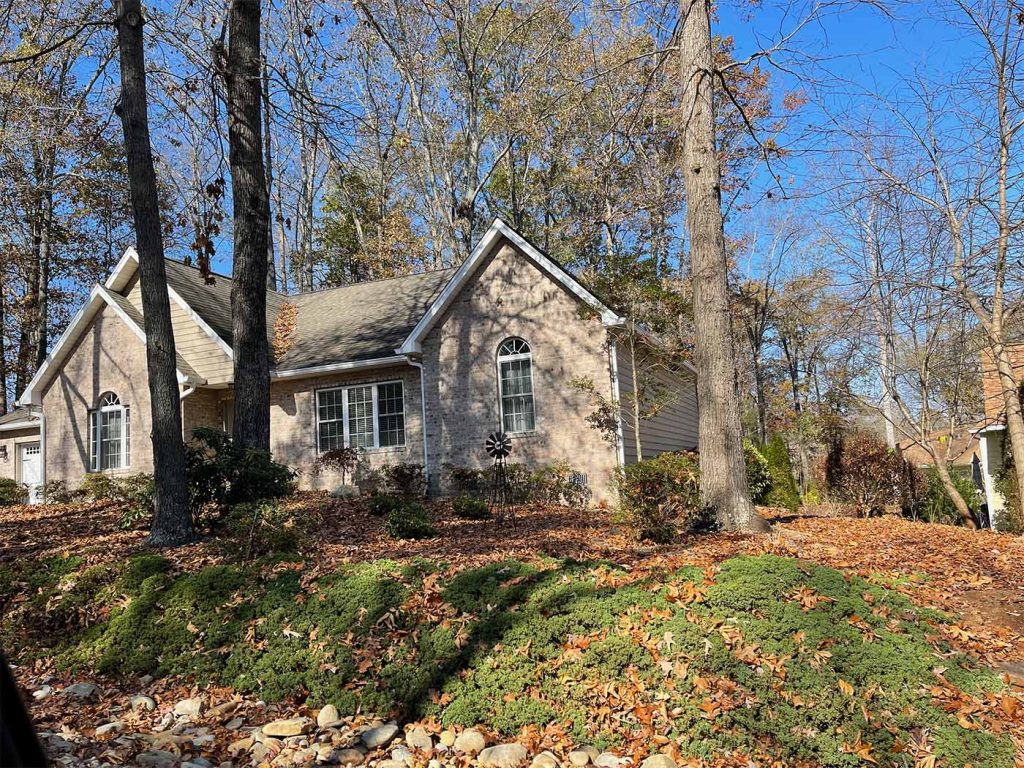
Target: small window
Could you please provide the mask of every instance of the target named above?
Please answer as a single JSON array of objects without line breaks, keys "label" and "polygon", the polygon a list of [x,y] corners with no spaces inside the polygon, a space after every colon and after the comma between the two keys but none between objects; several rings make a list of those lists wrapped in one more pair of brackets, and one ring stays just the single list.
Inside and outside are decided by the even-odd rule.
[{"label": "small window", "polygon": [[506,340],[499,346],[497,357],[501,417],[503,430],[508,433],[517,433],[533,431],[535,427],[534,398],[532,371],[532,352],[528,343],[522,338],[514,337]]},{"label": "small window", "polygon": [[402,381],[326,389],[317,391],[317,432],[318,450],[322,452],[347,447],[367,449],[382,447],[400,447],[405,445],[404,400],[404,390]]},{"label": "small window", "polygon": [[98,471],[127,468],[131,461],[131,434],[130,410],[128,406],[122,404],[116,394],[109,392],[101,396],[97,408],[89,412],[90,448],[91,471]]}]

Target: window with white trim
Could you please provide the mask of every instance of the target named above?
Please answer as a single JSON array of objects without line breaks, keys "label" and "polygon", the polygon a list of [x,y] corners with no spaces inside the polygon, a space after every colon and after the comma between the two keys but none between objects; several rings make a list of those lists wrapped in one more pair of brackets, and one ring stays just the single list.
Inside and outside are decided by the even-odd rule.
[{"label": "window with white trim", "polygon": [[534,397],[532,371],[532,350],[526,341],[516,336],[505,340],[499,347],[497,354],[497,364],[499,380],[499,394],[502,428],[507,433],[529,432],[535,429]]},{"label": "window with white trim", "polygon": [[317,428],[317,449],[321,452],[347,447],[366,449],[384,447],[400,447],[405,445],[404,385],[401,381],[317,390],[316,394]]},{"label": "window with white trim", "polygon": [[131,461],[131,438],[130,407],[122,404],[115,393],[107,392],[102,395],[98,403],[98,407],[89,412],[90,442],[90,463],[91,471],[98,471],[127,468]]}]

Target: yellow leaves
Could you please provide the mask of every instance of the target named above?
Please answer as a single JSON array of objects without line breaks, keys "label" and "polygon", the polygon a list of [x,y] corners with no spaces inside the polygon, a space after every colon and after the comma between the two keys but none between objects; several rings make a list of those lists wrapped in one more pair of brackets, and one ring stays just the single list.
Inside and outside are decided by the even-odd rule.
[{"label": "yellow leaves", "polygon": [[1015,719],[1020,711],[1020,704],[1017,699],[1006,695],[1001,695],[999,698],[999,707],[1010,719]]},{"label": "yellow leaves", "polygon": [[878,765],[877,761],[872,755],[872,746],[868,743],[863,741],[861,733],[859,731],[853,744],[844,741],[841,750],[843,753],[855,755],[863,761],[868,763]]},{"label": "yellow leaves", "polygon": [[274,363],[279,362],[285,356],[292,346],[294,333],[297,326],[298,307],[290,302],[285,302],[281,306],[274,320],[271,344]]},{"label": "yellow leaves", "polygon": [[787,598],[800,604],[803,612],[808,612],[816,607],[820,604],[834,602],[832,598],[822,595],[806,585],[802,585],[787,596]]},{"label": "yellow leaves", "polygon": [[852,697],[854,692],[854,686],[846,681],[840,678],[837,684],[839,689],[844,695],[848,697]]},{"label": "yellow leaves", "polygon": [[698,585],[686,580],[681,587],[674,583],[668,585],[666,598],[669,602],[676,603],[681,603],[686,605],[699,603],[703,602],[707,592],[707,587],[703,585]]}]

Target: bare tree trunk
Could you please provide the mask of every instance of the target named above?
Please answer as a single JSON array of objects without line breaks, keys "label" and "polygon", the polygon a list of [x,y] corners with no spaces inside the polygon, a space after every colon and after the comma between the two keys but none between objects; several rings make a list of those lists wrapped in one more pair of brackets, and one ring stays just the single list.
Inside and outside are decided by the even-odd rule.
[{"label": "bare tree trunk", "polygon": [[6,298],[3,292],[0,290],[0,415],[6,414],[9,408],[8,397],[8,372],[6,355],[7,351],[6,320]]},{"label": "bare tree trunk", "polygon": [[715,118],[713,108],[714,75],[709,0],[680,0],[682,23],[680,36],[683,137],[682,155],[693,286],[699,416],[699,440],[702,502],[714,511],[721,525],[728,529],[767,529],[767,524],[756,512],[749,496],[743,456],[739,397],[737,393],[735,355],[728,300],[727,267],[721,199],[721,171],[715,144]]},{"label": "bare tree trunk", "polygon": [[185,543],[194,538],[185,475],[185,461],[175,348],[168,295],[156,178],[149,136],[142,10],[140,0],[115,0],[121,72],[121,94],[117,110],[122,121],[139,261],[146,344],[147,365],[151,407],[155,487],[155,509],[150,541],[157,546],[173,546]]},{"label": "bare tree trunk", "polygon": [[234,363],[234,439],[237,446],[270,451],[269,395],[269,361],[266,310],[266,294],[268,267],[269,203],[262,152],[261,99],[260,0],[232,0],[230,9],[229,38],[226,66],[229,156],[232,177],[233,229],[233,283],[231,296]]},{"label": "bare tree trunk", "polygon": [[[264,152],[268,206],[268,223],[269,221],[270,191],[273,187],[273,166],[272,139],[270,129],[270,110],[269,77],[265,56],[262,62],[262,87],[261,94],[263,102],[263,109],[266,116],[266,129],[264,133]],[[267,287],[271,290],[278,290],[278,279],[275,260],[273,237],[268,234],[267,241],[267,258],[268,264]]]},{"label": "bare tree trunk", "polygon": [[49,292],[51,257],[51,243],[53,219],[53,206],[52,173],[48,175],[51,180],[43,194],[35,246],[36,257],[38,261],[35,307],[35,315],[32,320],[33,324],[32,336],[35,355],[34,369],[38,370],[46,360],[48,348]]}]

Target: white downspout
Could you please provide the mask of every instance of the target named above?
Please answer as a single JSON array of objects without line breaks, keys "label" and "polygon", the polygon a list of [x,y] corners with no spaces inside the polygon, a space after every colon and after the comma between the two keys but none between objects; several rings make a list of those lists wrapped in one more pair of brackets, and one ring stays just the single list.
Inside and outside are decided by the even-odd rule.
[{"label": "white downspout", "polygon": [[40,435],[40,453],[41,475],[41,488],[39,496],[44,504],[46,500],[47,468],[46,433],[46,418],[41,405],[39,411]]},{"label": "white downspout", "polygon": [[426,396],[425,383],[425,370],[422,362],[414,360],[410,357],[407,357],[409,364],[418,369],[420,374],[421,394],[421,438],[423,446],[423,456],[424,474],[428,481],[428,489],[429,487],[429,458],[427,440]]},{"label": "white downspout", "polygon": [[196,391],[196,386],[189,386],[181,392],[179,398],[180,410],[180,414],[182,425],[182,438],[187,443],[188,439],[185,434],[184,405],[184,400]]},{"label": "white downspout", "polygon": [[625,453],[619,382],[617,359],[617,342],[614,337],[609,334],[610,338],[609,345],[610,369],[613,401],[615,406],[616,428],[617,461],[620,467],[625,467]]}]

